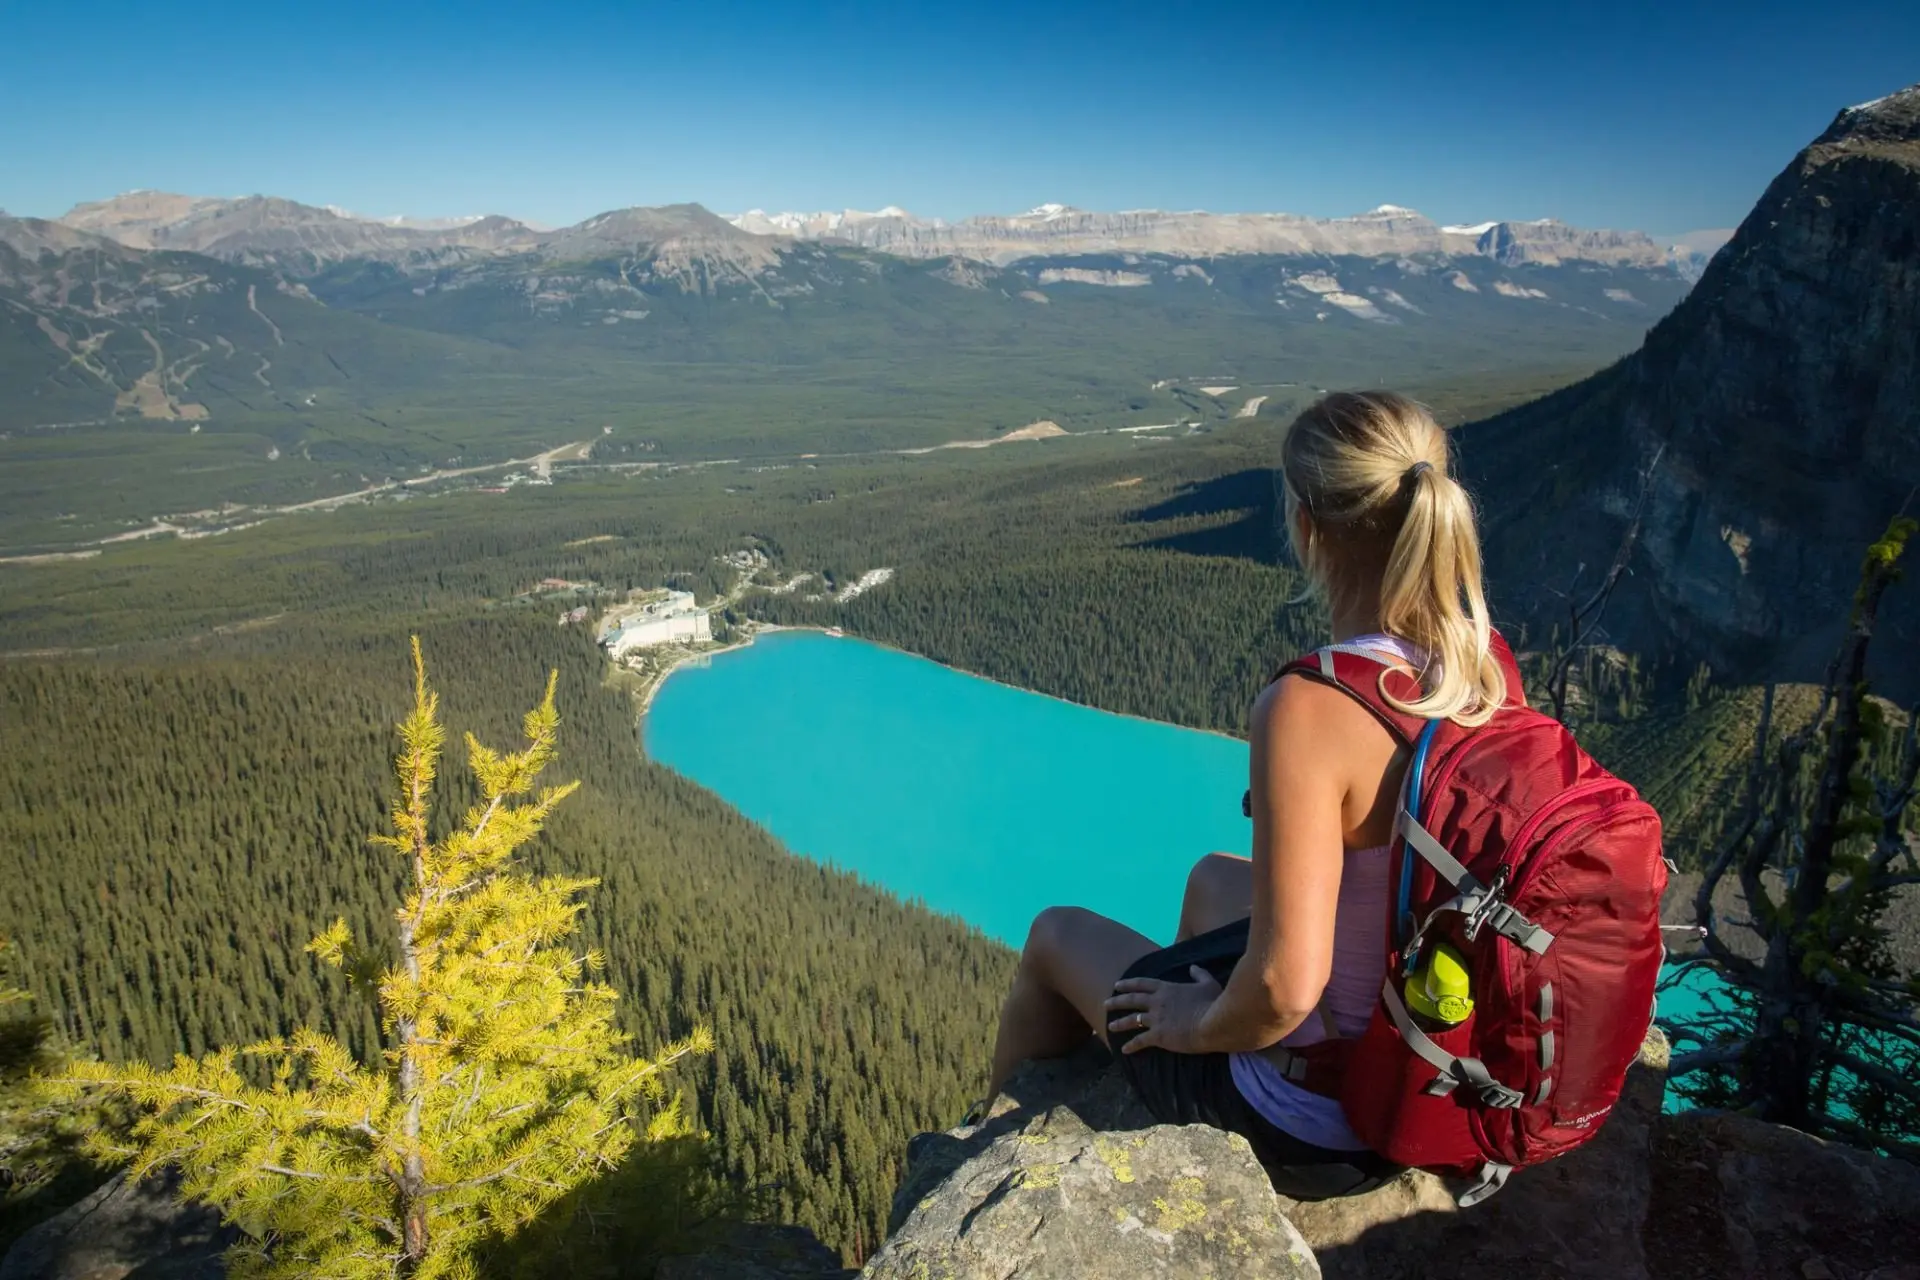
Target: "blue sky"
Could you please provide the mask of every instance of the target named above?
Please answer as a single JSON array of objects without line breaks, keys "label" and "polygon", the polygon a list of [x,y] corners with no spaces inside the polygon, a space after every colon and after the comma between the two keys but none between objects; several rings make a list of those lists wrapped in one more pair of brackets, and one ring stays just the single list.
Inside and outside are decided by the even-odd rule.
[{"label": "blue sky", "polygon": [[140,187],[219,195],[263,192],[375,214],[503,213],[558,225],[618,206],[696,200],[716,210],[901,206],[932,216],[1014,211],[1051,199],[1090,208],[1201,208],[1343,215],[1391,201],[1449,222],[1541,217],[1666,233],[1737,223],[1775,173],[1843,107],[1920,80],[1920,5],[1911,0],[1577,5],[1485,3],[1078,3],[1025,4],[687,3],[284,3],[0,0],[0,209],[53,217],[74,203]]}]

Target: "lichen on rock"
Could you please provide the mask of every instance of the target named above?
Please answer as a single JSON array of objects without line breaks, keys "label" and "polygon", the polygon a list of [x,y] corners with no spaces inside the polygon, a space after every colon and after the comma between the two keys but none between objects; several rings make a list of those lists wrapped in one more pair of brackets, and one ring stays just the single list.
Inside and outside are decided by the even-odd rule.
[{"label": "lichen on rock", "polygon": [[940,1165],[948,1170],[936,1189],[912,1202],[891,1238],[862,1274],[870,1280],[943,1280],[1016,1275],[1034,1280],[1097,1280],[1101,1277],[1212,1277],[1216,1280],[1317,1280],[1321,1273],[1309,1247],[1287,1219],[1244,1138],[1206,1127],[1157,1125],[1113,1132],[1099,1132],[1071,1107],[1058,1104],[1039,1111],[1017,1107],[974,1129],[956,1131]]}]

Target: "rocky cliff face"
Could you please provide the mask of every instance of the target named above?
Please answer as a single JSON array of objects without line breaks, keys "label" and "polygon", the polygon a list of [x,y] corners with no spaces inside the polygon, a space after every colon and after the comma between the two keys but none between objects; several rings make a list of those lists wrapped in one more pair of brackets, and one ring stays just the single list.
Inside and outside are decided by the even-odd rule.
[{"label": "rocky cliff face", "polygon": [[1564,262],[1594,262],[1616,264],[1651,265],[1663,260],[1666,254],[1644,233],[1577,229],[1552,219],[1525,222],[1498,222],[1475,239],[1474,251],[1509,266],[1533,263],[1552,265]]},{"label": "rocky cliff face", "polygon": [[[1498,597],[1545,618],[1584,563],[1590,581],[1608,561],[1644,488],[1645,517],[1634,581],[1608,616],[1615,642],[1634,648],[1669,648],[1747,677],[1819,678],[1851,595],[1863,549],[1911,498],[1920,482],[1920,85],[1840,115],[1774,182],[1687,299],[1623,363],[1557,395],[1462,431],[1465,462],[1486,505],[1491,564]],[[1920,639],[1920,592],[1903,587],[1890,594],[1880,645],[1882,690],[1903,699],[1920,693],[1920,669],[1904,657]],[[1657,455],[1650,485],[1640,476]]]},{"label": "rocky cliff face", "polygon": [[1463,1211],[1439,1179],[1411,1173],[1369,1195],[1308,1205],[1273,1196],[1244,1142],[1203,1127],[1155,1126],[1097,1050],[1068,1061],[1028,1064],[988,1123],[915,1139],[885,1247],[870,1260],[862,1280],[954,1280],[977,1276],[1131,1280],[1146,1276],[1326,1277],[1330,1280],[1475,1280],[1514,1275],[1600,1280],[1920,1280],[1920,1169],[1737,1117],[1664,1116],[1666,1042],[1654,1033],[1621,1101],[1593,1142],[1566,1157],[1517,1175],[1499,1196]]}]

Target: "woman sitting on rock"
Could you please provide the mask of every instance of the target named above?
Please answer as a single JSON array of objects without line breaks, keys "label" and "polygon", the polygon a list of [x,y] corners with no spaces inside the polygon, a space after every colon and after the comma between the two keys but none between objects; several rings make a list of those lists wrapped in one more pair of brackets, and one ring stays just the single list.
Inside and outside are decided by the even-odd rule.
[{"label": "woman sitting on rock", "polygon": [[[1252,859],[1215,852],[1190,872],[1175,945],[1165,950],[1127,926],[1084,909],[1053,906],[1035,918],[1001,1017],[992,1066],[990,1101],[1023,1059],[1069,1054],[1095,1034],[1117,1049],[1130,1084],[1160,1122],[1210,1124],[1245,1136],[1281,1194],[1305,1201],[1363,1192],[1399,1172],[1357,1139],[1337,1103],[1289,1082],[1274,1051],[1364,1032],[1386,974],[1390,840],[1407,752],[1366,707],[1336,688],[1305,678],[1275,680],[1256,701],[1251,726]],[[1418,675],[1424,695],[1404,710],[1469,725],[1484,723],[1508,695],[1492,647],[1472,505],[1449,471],[1448,441],[1427,410],[1396,394],[1330,394],[1295,420],[1281,449],[1286,523],[1296,557],[1329,609],[1335,643],[1369,648]],[[1198,960],[1222,972],[1237,957],[1224,988]]]}]

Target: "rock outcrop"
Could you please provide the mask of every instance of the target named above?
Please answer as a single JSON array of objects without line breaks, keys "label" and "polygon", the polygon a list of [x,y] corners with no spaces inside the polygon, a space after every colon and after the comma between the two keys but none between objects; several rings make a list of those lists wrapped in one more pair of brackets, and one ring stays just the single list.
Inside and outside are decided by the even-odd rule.
[{"label": "rock outcrop", "polygon": [[1308,1204],[1273,1197],[1244,1143],[1210,1129],[1155,1126],[1103,1054],[1093,1050],[1063,1062],[1028,1064],[986,1124],[916,1138],[894,1207],[888,1243],[862,1274],[868,1280],[953,1276],[1323,1275],[1329,1280],[1478,1280],[1510,1274],[1586,1280],[1920,1280],[1920,1169],[1741,1118],[1662,1114],[1667,1047],[1656,1033],[1633,1071],[1621,1102],[1593,1142],[1560,1160],[1517,1174],[1503,1192],[1471,1210],[1457,1209],[1450,1186],[1424,1173],[1410,1173],[1367,1196]]},{"label": "rock outcrop", "polygon": [[1227,1280],[1314,1280],[1321,1272],[1244,1140],[1209,1127],[1156,1125],[1097,1053],[1065,1062],[1031,1065],[982,1126],[919,1137],[911,1151],[910,1170],[895,1199],[888,1241],[862,1271],[863,1280],[964,1280],[984,1276],[1019,1276],[1034,1280],[1123,1280],[1207,1276]]},{"label": "rock outcrop", "polygon": [[227,1274],[221,1256],[235,1237],[211,1209],[178,1204],[172,1183],[159,1178],[135,1181],[121,1173],[82,1200],[25,1233],[0,1259],[0,1280],[186,1280],[219,1280]]},{"label": "rock outcrop", "polygon": [[[1920,85],[1877,102],[1848,109],[1777,178],[1686,300],[1652,331],[1640,351],[1580,385],[1462,431],[1462,455],[1484,504],[1493,594],[1544,620],[1558,620],[1565,592],[1583,563],[1592,583],[1636,511],[1644,509],[1634,577],[1607,613],[1612,644],[1641,651],[1669,650],[1740,678],[1821,679],[1857,580],[1861,555],[1920,484]],[[1881,615],[1879,691],[1904,701],[1920,693],[1920,667],[1896,657],[1920,642],[1920,592],[1895,590]],[[1641,475],[1657,456],[1650,485]]]},{"label": "rock outcrop", "polygon": [[1056,1107],[999,1136],[949,1175],[939,1191],[922,1199],[862,1274],[872,1280],[961,1280],[982,1276],[1022,1276],[1037,1280],[1125,1280],[1201,1276],[1255,1280],[1317,1280],[1321,1273],[1302,1237],[1288,1222],[1251,1150],[1239,1137],[1199,1126],[1157,1126],[1107,1135],[1091,1128],[1068,1107]]}]

